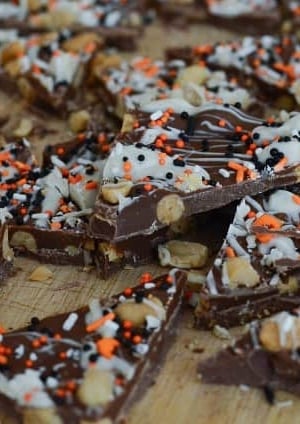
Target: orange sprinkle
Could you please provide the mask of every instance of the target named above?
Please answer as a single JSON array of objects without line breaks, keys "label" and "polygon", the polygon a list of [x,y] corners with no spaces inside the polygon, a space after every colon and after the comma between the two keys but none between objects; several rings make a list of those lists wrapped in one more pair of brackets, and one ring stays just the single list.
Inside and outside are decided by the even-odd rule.
[{"label": "orange sprinkle", "polygon": [[149,191],[148,192],[152,190],[153,188],[153,186],[149,183],[147,184],[145,184],[144,187],[145,191]]},{"label": "orange sprinkle", "polygon": [[245,142],[249,139],[249,135],[247,134],[243,134],[241,137],[241,141]]},{"label": "orange sprinkle", "polygon": [[288,160],[287,157],[283,157],[274,167],[275,172],[278,172],[284,169],[284,167],[288,164]]},{"label": "orange sprinkle", "polygon": [[131,171],[132,167],[132,165],[130,161],[126,161],[123,165],[123,170],[127,172]]},{"label": "orange sprinkle", "polygon": [[132,339],[132,341],[134,344],[138,344],[141,343],[142,339],[143,338],[139,335],[135,335]]},{"label": "orange sprinkle", "polygon": [[133,291],[132,288],[125,288],[123,292],[126,297],[127,297],[131,296]]},{"label": "orange sprinkle", "polygon": [[112,338],[105,338],[98,340],[97,343],[96,342],[98,353],[108,359],[112,358],[113,355],[115,350],[120,344],[121,343],[117,340]]},{"label": "orange sprinkle", "polygon": [[59,333],[55,333],[57,334],[54,334],[53,338],[56,340],[60,340],[62,337]]},{"label": "orange sprinkle", "polygon": [[220,119],[222,120],[219,120],[218,125],[221,127],[225,127],[226,125],[226,121],[224,119]]},{"label": "orange sprinkle", "polygon": [[259,217],[253,222],[253,226],[262,226],[267,227],[273,229],[277,229],[281,228],[282,224],[282,221],[275,217],[275,216],[267,214],[264,214]]},{"label": "orange sprinkle", "polygon": [[95,181],[90,181],[86,183],[85,188],[87,190],[93,190],[98,188],[98,183]]},{"label": "orange sprinkle", "polygon": [[147,272],[146,272],[142,274],[140,278],[140,283],[143,284],[149,282],[153,280],[153,277],[151,273]]},{"label": "orange sprinkle", "polygon": [[65,149],[63,147],[59,147],[57,150],[57,154],[59,155],[63,155],[65,153]]},{"label": "orange sprinkle", "polygon": [[238,163],[233,161],[229,161],[227,164],[228,168],[229,168],[236,171],[243,170],[246,168],[242,165]]},{"label": "orange sprinkle", "polygon": [[174,280],[174,278],[170,275],[169,274],[166,278],[166,282],[170,284],[173,284]]},{"label": "orange sprinkle", "polygon": [[31,402],[31,401],[33,397],[33,393],[31,392],[26,392],[23,396],[24,401],[27,403]]},{"label": "orange sprinkle", "polygon": [[29,360],[27,360],[26,359],[25,364],[27,368],[31,368],[33,365],[33,361]]},{"label": "orange sprinkle", "polygon": [[133,326],[132,321],[128,320],[124,320],[122,324],[123,328],[126,329],[131,329]]},{"label": "orange sprinkle", "polygon": [[292,194],[292,198],[293,202],[297,204],[298,205],[300,205],[300,196],[294,194],[293,196]]},{"label": "orange sprinkle", "polygon": [[256,213],[255,212],[250,210],[248,214],[247,215],[248,218],[252,218],[256,216]]},{"label": "orange sprinkle", "polygon": [[51,229],[53,230],[57,230],[61,229],[61,223],[57,221],[55,221],[51,223]]},{"label": "orange sprinkle", "polygon": [[186,145],[185,144],[183,140],[177,140],[176,143],[176,147],[181,148],[182,148]]},{"label": "orange sprinkle", "polygon": [[124,338],[129,339],[131,338],[131,332],[129,331],[125,331],[123,334],[123,336]]},{"label": "orange sprinkle", "polygon": [[267,243],[271,241],[274,237],[272,234],[264,234],[256,233],[255,235],[259,242],[262,243]]},{"label": "orange sprinkle", "polygon": [[39,348],[41,345],[40,341],[37,339],[32,341],[32,346],[35,348]]},{"label": "orange sprinkle", "polygon": [[245,170],[243,169],[239,169],[236,174],[236,182],[239,183],[243,181],[244,180]]},{"label": "orange sprinkle", "polygon": [[7,364],[8,362],[8,358],[6,356],[2,355],[0,355],[0,364],[3,365]]},{"label": "orange sprinkle", "polygon": [[227,246],[225,250],[226,256],[229,258],[235,257],[236,256],[233,248],[229,246]]},{"label": "orange sprinkle", "polygon": [[166,160],[162,158],[160,159],[159,160],[159,165],[163,166],[164,165],[166,164]]},{"label": "orange sprinkle", "polygon": [[104,325],[106,321],[112,320],[115,318],[115,314],[111,312],[95,321],[86,326],[86,331],[88,332],[92,332],[96,330],[100,327]]},{"label": "orange sprinkle", "polygon": [[59,355],[60,358],[64,360],[65,358],[66,360],[67,356],[66,352],[60,352]]},{"label": "orange sprinkle", "polygon": [[235,127],[235,131],[238,132],[242,132],[243,130],[242,126],[239,126],[239,125]]}]

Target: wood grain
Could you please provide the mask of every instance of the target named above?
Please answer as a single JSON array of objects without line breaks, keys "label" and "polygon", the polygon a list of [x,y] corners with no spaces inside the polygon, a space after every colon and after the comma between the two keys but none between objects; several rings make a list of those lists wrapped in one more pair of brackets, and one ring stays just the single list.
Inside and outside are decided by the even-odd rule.
[{"label": "wood grain", "polygon": [[[197,377],[196,370],[199,361],[223,346],[224,342],[207,332],[202,332],[192,329],[192,311],[185,310],[180,321],[177,340],[170,350],[155,383],[143,396],[142,400],[133,407],[128,418],[128,424],[250,424],[262,423],[267,424],[291,424],[299,422],[300,410],[300,401],[289,394],[277,393],[277,400],[282,401],[291,400],[292,404],[287,407],[280,403],[272,407],[267,404],[261,391],[256,390],[243,391],[239,388],[204,385]],[[150,270],[155,276],[165,271],[156,265],[130,270],[123,270],[106,281],[99,279],[94,270],[87,274],[78,268],[48,265],[54,276],[53,280],[46,282],[30,282],[28,277],[38,264],[31,260],[17,258],[16,263],[18,270],[15,276],[0,287],[0,322],[7,330],[14,329],[29,322],[32,315],[41,318],[64,311],[70,311],[85,304],[92,298],[97,298],[116,293],[127,286],[135,285],[142,272]],[[162,47],[192,44],[229,38],[231,34],[202,25],[184,29],[151,27],[147,29],[147,34],[140,47],[140,53],[162,58]],[[25,108],[25,104],[12,98],[1,99],[1,104],[6,103],[15,112],[11,114],[6,130],[15,127],[17,116],[35,116]],[[47,142],[53,143],[61,141],[55,132],[44,137],[34,136],[33,143],[34,151],[40,156],[43,147]],[[66,138],[70,135],[64,122],[54,118],[49,125],[60,132]],[[190,348],[191,343],[205,350],[201,354],[193,352]],[[9,418],[2,416],[0,410],[0,424],[10,424]],[[239,329],[232,333],[238,335]]]}]

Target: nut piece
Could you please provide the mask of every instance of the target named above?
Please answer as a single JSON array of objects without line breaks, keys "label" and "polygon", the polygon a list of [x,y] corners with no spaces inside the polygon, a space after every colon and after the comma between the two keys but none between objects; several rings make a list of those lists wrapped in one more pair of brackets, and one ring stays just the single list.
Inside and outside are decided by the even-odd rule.
[{"label": "nut piece", "polygon": [[227,275],[229,280],[229,284],[231,288],[236,288],[239,286],[252,287],[258,284],[260,280],[259,274],[257,272],[252,266],[250,262],[246,258],[242,257],[235,257],[227,259],[223,266],[227,268]]},{"label": "nut piece", "polygon": [[135,120],[134,116],[132,114],[126,113],[125,112],[123,119],[122,127],[121,129],[121,133],[130,132],[133,128]]},{"label": "nut piece", "polygon": [[23,421],[21,421],[25,424],[63,424],[62,421],[55,411],[54,408],[47,408],[43,409],[31,408],[30,409],[26,408],[23,412]]},{"label": "nut piece", "polygon": [[27,118],[22,118],[19,124],[18,128],[15,129],[13,133],[15,136],[20,137],[24,137],[28,136],[31,132],[33,128],[33,124],[31,120]]},{"label": "nut piece", "polygon": [[91,117],[89,112],[85,110],[79,110],[81,111],[74,112],[70,114],[69,121],[69,126],[71,130],[75,133],[85,131],[90,121]]},{"label": "nut piece", "polygon": [[78,398],[83,404],[87,406],[94,407],[104,405],[109,401],[113,400],[113,388],[114,378],[113,374],[107,371],[101,370],[94,368],[89,368],[86,372],[82,383],[78,389],[77,394]]},{"label": "nut piece", "polygon": [[92,32],[88,32],[86,33],[82,33],[72,37],[63,42],[62,47],[65,50],[69,52],[80,53],[82,53],[88,45],[92,45],[92,43],[96,45],[102,45],[103,43],[103,39],[97,34]]},{"label": "nut piece", "polygon": [[29,280],[32,281],[36,281],[43,282],[53,278],[53,274],[51,270],[50,270],[45,266],[38,266],[31,274],[29,277]]},{"label": "nut piece", "polygon": [[13,261],[14,257],[14,253],[12,249],[10,248],[8,238],[8,228],[6,227],[4,231],[2,242],[2,254],[4,259],[9,262]]},{"label": "nut piece", "polygon": [[125,197],[129,194],[133,184],[132,181],[127,180],[123,180],[115,184],[113,183],[109,183],[102,185],[101,190],[102,195],[104,199],[108,202],[112,204],[118,204],[120,200],[121,197]]},{"label": "nut piece", "polygon": [[196,107],[201,105],[203,100],[202,101],[201,91],[199,91],[204,89],[197,86],[193,83],[188,83],[184,85],[183,90],[183,96],[185,100],[186,100],[192,105]]},{"label": "nut piece", "polygon": [[182,200],[178,195],[174,194],[170,194],[163,197],[157,204],[156,213],[158,221],[165,225],[169,225],[177,221],[182,217],[185,210],[184,204]]},{"label": "nut piece", "polygon": [[205,265],[207,261],[208,257],[208,248],[205,246],[199,243],[175,240],[171,240],[165,244],[158,246],[158,253],[160,261],[161,266],[171,266],[188,269],[193,268],[199,268]]},{"label": "nut piece", "polygon": [[176,82],[181,85],[183,85],[187,83],[193,83],[199,85],[203,84],[206,81],[210,75],[210,71],[205,67],[204,67],[197,65],[193,65],[188,67],[181,71],[178,77]]},{"label": "nut piece", "polygon": [[120,261],[123,257],[124,255],[123,253],[118,251],[114,245],[108,242],[100,242],[98,246],[98,250],[107,258],[110,263],[116,262]]},{"label": "nut piece", "polygon": [[[152,315],[150,316],[158,317],[157,311],[149,305],[145,303],[138,303],[129,301],[121,304],[117,306],[117,307],[114,311],[118,317],[122,320],[127,320],[131,321],[133,325],[138,327],[144,325],[145,321],[147,315]],[[162,307],[160,300],[153,297],[151,301],[158,304],[158,306]],[[158,300],[160,304],[157,303]]]},{"label": "nut piece", "polygon": [[14,247],[23,247],[25,248],[29,251],[33,253],[37,253],[37,247],[36,242],[34,238],[30,233],[23,231],[16,231],[12,236],[10,240],[10,245]]},{"label": "nut piece", "polygon": [[76,21],[76,16],[73,14],[66,11],[60,10],[54,10],[48,13],[42,13],[38,15],[34,15],[29,19],[30,25],[36,28],[44,28],[52,30],[59,30],[68,27],[72,26]]},{"label": "nut piece", "polygon": [[192,192],[200,189],[207,188],[207,187],[208,186],[203,183],[203,177],[198,174],[195,173],[191,174],[187,174],[189,175],[184,174],[179,176],[178,181],[175,182],[175,187],[179,190],[186,192]]},{"label": "nut piece", "polygon": [[21,56],[24,52],[24,45],[22,44],[18,41],[15,41],[10,43],[2,49],[0,59],[1,64],[4,65],[8,63],[9,62],[13,61]]},{"label": "nut piece", "polygon": [[268,350],[276,352],[282,349],[294,349],[300,346],[300,316],[293,316],[287,312],[282,312],[274,317],[264,321],[262,324],[259,335],[259,339],[264,348]]},{"label": "nut piece", "polygon": [[225,328],[221,326],[217,325],[216,325],[213,327],[212,334],[216,337],[224,340],[228,340],[232,339],[232,337],[229,331]]}]

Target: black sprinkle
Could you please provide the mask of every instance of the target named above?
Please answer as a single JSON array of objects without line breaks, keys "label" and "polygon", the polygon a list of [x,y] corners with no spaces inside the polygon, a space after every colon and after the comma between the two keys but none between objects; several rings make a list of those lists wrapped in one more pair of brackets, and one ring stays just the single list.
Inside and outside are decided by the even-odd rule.
[{"label": "black sprinkle", "polygon": [[181,111],[180,117],[183,119],[188,119],[189,117],[189,116],[188,112],[184,111],[182,113]]},{"label": "black sprinkle", "polygon": [[173,177],[173,173],[172,172],[168,172],[167,174],[166,172],[166,178],[168,179],[172,179]]},{"label": "black sprinkle", "polygon": [[173,164],[176,166],[180,166],[183,167],[185,166],[185,162],[181,159],[177,159],[179,158],[173,160]]},{"label": "black sprinkle", "polygon": [[269,386],[265,386],[264,385],[263,390],[265,397],[266,401],[271,405],[274,405],[275,399],[275,394],[273,389]]},{"label": "black sprinkle", "polygon": [[97,353],[92,353],[94,354],[90,354],[89,357],[89,361],[94,363],[95,362],[98,360],[99,356]]},{"label": "black sprinkle", "polygon": [[145,156],[143,154],[139,154],[141,155],[138,155],[137,159],[140,161],[144,161],[145,160]]}]

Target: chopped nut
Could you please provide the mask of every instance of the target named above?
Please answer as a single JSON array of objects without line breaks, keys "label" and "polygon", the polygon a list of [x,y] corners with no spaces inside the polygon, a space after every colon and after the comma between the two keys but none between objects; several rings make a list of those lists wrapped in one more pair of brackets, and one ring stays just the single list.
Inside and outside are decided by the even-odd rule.
[{"label": "chopped nut", "polygon": [[14,258],[14,253],[12,249],[10,248],[8,238],[8,231],[7,226],[4,231],[2,243],[2,252],[3,258],[7,261],[11,262]]},{"label": "chopped nut", "polygon": [[16,78],[20,73],[21,69],[20,65],[20,61],[17,59],[16,59],[9,62],[3,66],[4,70],[12,77]]},{"label": "chopped nut", "polygon": [[65,50],[69,52],[80,53],[84,51],[85,47],[91,43],[95,43],[99,46],[103,44],[103,40],[101,36],[100,35],[93,32],[85,32],[87,33],[82,33],[72,37],[63,42],[62,47]]},{"label": "chopped nut", "polygon": [[260,280],[259,274],[257,272],[246,258],[242,257],[235,257],[231,258],[228,258],[224,265],[227,269],[227,273],[229,281],[230,288],[235,288],[239,286],[252,287],[258,284]]},{"label": "chopped nut", "polygon": [[89,113],[85,110],[79,110],[81,111],[74,112],[70,114],[69,121],[69,125],[71,130],[75,133],[81,132],[86,130],[90,121],[91,117]]},{"label": "chopped nut", "polygon": [[78,398],[84,405],[92,407],[100,406],[105,404],[113,399],[113,389],[114,375],[108,371],[106,371],[94,368],[89,368],[86,372],[82,383],[78,389],[77,394]]},{"label": "chopped nut", "polygon": [[19,124],[18,128],[15,129],[13,133],[15,136],[20,137],[24,137],[28,136],[31,132],[33,128],[33,124],[31,120],[26,118],[22,118]]},{"label": "chopped nut", "polygon": [[37,247],[36,242],[34,238],[30,233],[23,231],[16,231],[12,236],[10,240],[10,245],[14,247],[23,247],[25,248],[29,251],[33,253],[37,253]]},{"label": "chopped nut", "polygon": [[168,225],[177,221],[182,217],[185,210],[184,204],[182,200],[178,195],[174,194],[170,194],[165,196],[158,202],[156,210],[157,220],[163,224]]},{"label": "chopped nut", "polygon": [[175,183],[175,187],[179,190],[181,190],[185,192],[192,192],[200,189],[204,187],[208,187],[203,183],[203,178],[201,175],[193,173],[194,174],[187,174],[181,175]]},{"label": "chopped nut", "polygon": [[120,200],[121,197],[126,197],[130,193],[133,183],[130,181],[126,180],[122,180],[115,184],[114,183],[110,183],[102,185],[101,190],[102,195],[104,199],[108,202],[112,204],[118,204]]},{"label": "chopped nut", "polygon": [[200,94],[199,89],[194,83],[187,83],[183,88],[183,96],[185,100],[186,100],[192,105],[196,107],[201,105],[202,103],[202,98]]},{"label": "chopped nut", "polygon": [[0,62],[4,65],[19,58],[24,52],[24,45],[22,44],[18,41],[14,41],[3,47],[1,51],[0,58]]},{"label": "chopped nut", "polygon": [[43,282],[53,278],[53,274],[51,270],[50,270],[45,266],[38,266],[31,274],[29,277],[30,282],[31,281],[34,281]]},{"label": "chopped nut", "polygon": [[191,268],[199,268],[205,265],[207,261],[208,257],[208,248],[205,246],[199,243],[175,240],[171,240],[165,244],[158,246],[158,253],[161,266],[171,266],[190,269]]},{"label": "chopped nut", "polygon": [[[300,317],[296,316],[293,316],[286,312],[282,312],[273,318],[268,319],[263,322],[259,334],[259,339],[264,348],[271,351],[278,351],[282,349],[294,349],[300,346]],[[288,319],[288,325],[284,326],[287,322]]]},{"label": "chopped nut", "polygon": [[98,246],[98,250],[104,255],[106,256],[109,262],[115,262],[120,261],[123,257],[124,256],[123,253],[119,252],[111,243],[107,242],[100,242]]},{"label": "chopped nut", "polygon": [[56,413],[54,408],[45,408],[41,409],[33,408],[26,408],[23,412],[23,421],[21,421],[25,424],[63,424],[61,419]]},{"label": "chopped nut", "polygon": [[278,285],[279,292],[282,294],[287,293],[293,293],[299,290],[299,284],[297,278],[294,276],[289,276],[287,282],[284,282],[280,281]]},{"label": "chopped nut", "polygon": [[135,119],[133,115],[128,113],[125,113],[123,119],[122,127],[121,129],[121,133],[132,131],[135,120]]},{"label": "chopped nut", "polygon": [[[157,317],[158,315],[156,310],[149,305],[145,303],[137,303],[129,301],[121,304],[117,306],[117,307],[114,311],[118,317],[122,320],[130,320],[134,326],[142,326],[145,322],[146,316],[151,315]],[[156,302],[160,299],[153,297],[152,296],[151,301],[158,304],[158,307],[162,305]]]},{"label": "chopped nut", "polygon": [[202,67],[198,65],[193,65],[185,68],[180,72],[176,82],[181,85],[183,85],[191,82],[196,84],[199,85],[203,84],[208,78],[210,74],[210,72],[206,67]]}]

